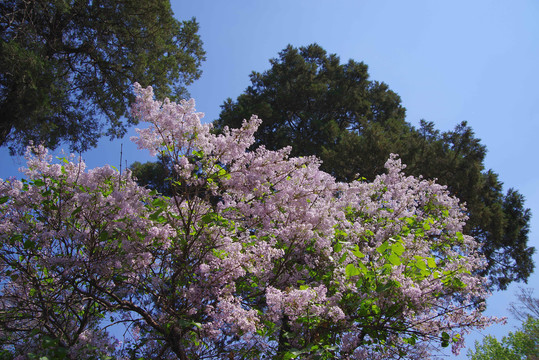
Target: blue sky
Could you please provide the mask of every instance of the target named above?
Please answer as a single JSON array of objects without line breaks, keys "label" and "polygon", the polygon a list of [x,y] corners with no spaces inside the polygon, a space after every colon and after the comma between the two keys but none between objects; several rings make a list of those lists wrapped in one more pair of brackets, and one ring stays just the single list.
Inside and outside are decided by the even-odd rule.
[{"label": "blue sky", "polygon": [[[439,130],[448,130],[466,119],[487,149],[486,166],[498,173],[506,188],[515,187],[525,196],[534,216],[531,223],[530,244],[539,249],[539,173],[537,155],[539,124],[539,2],[532,0],[495,1],[479,0],[472,1],[332,0],[250,0],[216,0],[172,1],[174,14],[180,19],[197,18],[208,59],[202,66],[203,76],[189,88],[199,111],[204,112],[208,121],[218,118],[220,106],[227,97],[236,98],[248,85],[251,71],[263,71],[269,68],[268,60],[288,45],[303,46],[316,42],[329,52],[339,55],[343,63],[351,59],[367,63],[371,79],[384,82],[400,95],[407,112],[407,121],[415,125],[422,119],[434,122]],[[82,155],[90,167],[108,164],[119,166],[120,143],[124,144],[123,158],[129,162],[150,160],[147,154],[136,150],[127,138],[112,143],[103,139],[97,149]],[[499,316],[511,316],[506,310],[514,295],[517,285],[502,293],[497,293],[489,300],[487,314]],[[23,164],[21,158],[10,158],[3,148],[0,152],[0,179],[16,175],[16,169]],[[481,332],[501,336],[513,330],[519,323],[510,318],[509,325],[492,327]],[[530,280],[530,286],[538,288],[535,295],[539,297],[539,277],[536,273]],[[483,336],[475,332],[468,344]],[[539,254],[534,261],[539,265]]]}]

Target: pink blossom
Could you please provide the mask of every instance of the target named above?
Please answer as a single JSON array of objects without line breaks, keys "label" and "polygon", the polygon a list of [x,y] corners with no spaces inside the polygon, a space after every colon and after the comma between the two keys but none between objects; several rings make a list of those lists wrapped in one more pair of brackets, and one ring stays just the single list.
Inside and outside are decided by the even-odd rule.
[{"label": "pink blossom", "polygon": [[[201,124],[203,114],[195,112],[194,101],[154,101],[152,89],[137,85],[133,116],[150,124],[134,140],[140,148],[171,158],[171,170],[177,186],[172,198],[152,194],[136,184],[129,171],[121,174],[109,166],[89,170],[73,157],[55,164],[44,147],[28,147],[25,183],[17,180],[0,181],[0,281],[0,321],[17,334],[9,345],[19,355],[39,346],[39,339],[28,337],[33,329],[40,329],[39,336],[57,338],[72,345],[70,354],[89,358],[106,353],[121,357],[132,351],[153,355],[161,353],[178,358],[225,358],[239,354],[245,358],[274,357],[285,346],[306,350],[334,345],[343,358],[389,358],[402,349],[415,358],[426,358],[432,345],[438,344],[443,331],[449,334],[456,352],[461,347],[463,334],[501,320],[483,316],[476,299],[487,297],[485,279],[477,275],[486,264],[473,237],[462,233],[466,219],[465,207],[435,182],[403,175],[404,166],[395,154],[386,163],[387,172],[371,182],[337,183],[333,177],[319,170],[320,161],[314,157],[290,158],[290,148],[272,151],[262,147],[249,151],[261,120],[253,116],[238,129],[225,129],[222,134],[214,135],[209,124]],[[132,338],[115,339],[107,330],[114,318],[132,331]],[[405,341],[415,333],[417,344],[412,347]],[[100,353],[87,353],[90,346]]]}]

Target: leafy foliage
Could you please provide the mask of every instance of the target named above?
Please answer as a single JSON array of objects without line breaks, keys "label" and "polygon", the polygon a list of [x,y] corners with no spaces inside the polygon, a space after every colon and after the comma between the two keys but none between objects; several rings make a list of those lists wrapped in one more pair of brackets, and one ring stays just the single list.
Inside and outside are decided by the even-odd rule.
[{"label": "leafy foliage", "polygon": [[148,162],[144,163],[136,162],[132,163],[129,167],[130,169],[135,175],[137,183],[142,186],[146,186],[153,190],[157,191],[159,193],[170,197],[173,193],[172,187],[174,187],[172,179],[173,174],[169,170],[171,167],[170,159],[163,156],[160,156],[157,162]]},{"label": "leafy foliage", "polygon": [[127,129],[121,119],[134,99],[131,89],[135,79],[147,85],[154,85],[159,96],[182,96],[185,92],[183,86],[200,77],[199,66],[205,55],[198,34],[198,25],[194,19],[180,22],[173,17],[169,0],[92,1],[60,0],[49,1],[7,0],[0,3],[0,145],[9,146],[11,152],[23,152],[29,139],[53,149],[61,142],[69,142],[74,150],[85,150],[96,145],[98,139],[103,133],[103,118],[107,124],[105,134],[114,137],[122,137]]},{"label": "leafy foliage", "polygon": [[521,288],[520,293],[517,295],[518,303],[512,303],[510,309],[514,316],[523,322],[522,327],[516,332],[510,332],[508,336],[503,337],[501,341],[492,336],[488,336],[484,338],[482,343],[475,341],[475,349],[468,351],[468,357],[472,360],[503,359],[504,360],[532,360],[539,359],[539,299],[533,297],[533,289],[529,288]]},{"label": "leafy foliage", "polygon": [[[212,135],[209,124],[203,125],[191,102],[154,101],[152,89],[139,87],[133,115],[152,124],[134,140],[141,147],[169,159],[172,196],[164,196],[136,184],[129,172],[121,174],[108,166],[87,171],[83,162],[64,159],[55,164],[42,146],[30,148],[25,180],[2,181],[0,188],[0,343],[6,356],[64,356],[70,359],[118,357],[136,359],[192,359],[397,358],[426,359],[432,345],[452,346],[456,353],[462,345],[462,335],[474,327],[483,327],[497,320],[484,317],[485,279],[477,274],[484,264],[472,237],[461,234],[466,214],[458,202],[436,183],[404,175],[402,162],[393,154],[386,164],[387,172],[371,181],[340,183],[319,169],[320,162],[314,157],[289,157],[289,149],[274,151],[261,148],[250,151],[260,119],[253,117],[239,128]],[[125,332],[122,338],[112,334],[110,327],[121,325]]]},{"label": "leafy foliage", "polygon": [[467,206],[469,219],[464,230],[482,243],[488,266],[485,271],[494,286],[504,290],[512,281],[526,281],[534,268],[532,257],[535,249],[527,245],[531,210],[525,208],[523,196],[511,188],[504,194],[497,173],[483,168],[486,149],[475,136],[471,128],[464,121],[452,131],[440,133],[431,122],[422,121],[418,129],[405,122],[405,111],[398,96],[386,84],[370,80],[366,64],[351,60],[343,65],[335,54],[328,55],[318,44],[299,48],[289,46],[280,53],[278,58],[270,60],[271,68],[263,73],[252,72],[251,85],[235,101],[228,99],[222,106],[222,111],[215,123],[217,129],[240,126],[243,120],[255,113],[265,120],[257,133],[254,146],[263,145],[273,150],[291,145],[293,156],[317,155],[322,161],[321,169],[344,181],[353,181],[359,176],[371,180],[383,171],[384,163],[391,153],[398,153],[407,165],[406,174],[433,179],[444,185]]}]

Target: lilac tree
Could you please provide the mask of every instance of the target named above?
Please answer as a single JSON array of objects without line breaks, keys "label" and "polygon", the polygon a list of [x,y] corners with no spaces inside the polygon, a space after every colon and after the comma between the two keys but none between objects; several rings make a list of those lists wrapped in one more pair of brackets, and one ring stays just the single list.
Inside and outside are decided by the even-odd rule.
[{"label": "lilac tree", "polygon": [[185,359],[306,358],[426,358],[434,345],[452,345],[455,353],[461,348],[464,335],[472,328],[486,326],[496,320],[481,315],[486,294],[485,280],[475,274],[485,265],[474,239],[461,233],[465,218],[463,207],[439,184],[403,175],[398,156],[392,156],[386,164],[387,172],[371,182],[339,183],[319,169],[320,162],[314,157],[290,158],[288,148],[272,152],[263,147],[247,152],[261,121],[254,116],[239,129],[225,130],[223,135],[213,135],[210,124],[202,124],[192,102],[155,101],[151,88],[143,89],[137,85],[133,115],[151,124],[134,141],[153,155],[161,154],[171,158],[173,196],[166,197],[138,186],[127,170],[123,175],[108,166],[87,171],[83,162],[65,158],[55,163],[41,146],[29,148],[25,180],[5,180],[0,186],[0,282],[0,340],[5,356],[22,359],[45,356],[69,358]]}]

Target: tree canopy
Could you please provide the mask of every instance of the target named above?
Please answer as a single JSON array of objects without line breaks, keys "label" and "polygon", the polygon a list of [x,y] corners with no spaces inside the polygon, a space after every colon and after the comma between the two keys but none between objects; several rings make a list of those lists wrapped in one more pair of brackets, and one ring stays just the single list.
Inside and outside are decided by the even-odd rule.
[{"label": "tree canopy", "polygon": [[475,341],[475,348],[468,351],[468,358],[472,360],[488,360],[492,359],[509,360],[534,360],[539,359],[539,298],[532,297],[533,289],[529,288],[522,288],[520,292],[517,296],[519,301],[512,304],[510,309],[514,316],[523,322],[522,327],[515,332],[511,332],[500,341],[492,336],[486,336],[481,343]]},{"label": "tree canopy", "polygon": [[[12,153],[22,153],[30,140],[53,149],[62,142],[68,142],[74,151],[82,151],[95,146],[100,136],[122,137],[127,129],[122,119],[134,97],[131,89],[135,80],[146,85],[153,85],[160,96],[178,97],[185,93],[185,86],[200,76],[200,65],[205,55],[195,19],[181,22],[174,19],[169,0],[68,0],[31,0],[7,0],[0,3],[0,145],[9,147]],[[135,119],[128,119],[128,123],[133,123]]]},{"label": "tree canopy", "polygon": [[255,146],[262,145],[274,150],[291,145],[293,156],[317,155],[322,161],[321,169],[343,181],[352,181],[359,176],[371,180],[383,170],[384,163],[390,153],[398,153],[407,165],[405,170],[407,174],[433,179],[444,185],[467,206],[469,219],[464,230],[483,245],[482,251],[489,263],[485,271],[494,286],[504,290],[512,281],[526,281],[534,267],[532,259],[534,249],[527,245],[531,211],[524,206],[524,198],[517,190],[511,189],[504,193],[496,172],[484,168],[486,149],[465,121],[451,131],[439,132],[432,122],[421,121],[418,129],[405,121],[405,110],[398,95],[384,83],[370,80],[367,65],[351,60],[343,65],[335,54],[328,55],[324,49],[315,44],[297,49],[290,45],[280,53],[278,58],[270,60],[271,68],[263,73],[252,72],[250,86],[236,100],[228,99],[222,106],[220,117],[214,123],[218,131],[226,126],[237,127],[254,113],[264,120],[256,135]]},{"label": "tree canopy", "polygon": [[[0,339],[1,357],[90,359],[111,357],[135,359],[284,359],[307,358],[330,359],[427,359],[432,345],[449,346],[457,353],[467,332],[497,320],[483,316],[486,279],[477,272],[483,265],[476,240],[462,232],[466,215],[461,205],[438,183],[403,174],[403,163],[393,154],[385,164],[387,172],[370,181],[339,182],[320,170],[316,157],[289,157],[289,149],[271,150],[261,147],[249,151],[261,119],[252,117],[239,128],[212,134],[210,124],[202,124],[192,102],[156,101],[152,89],[138,86],[133,116],[151,123],[149,128],[140,130],[135,142],[153,155],[165,156],[171,166],[172,196],[164,196],[137,184],[129,171],[121,174],[108,166],[87,171],[83,162],[66,158],[54,163],[42,145],[29,148],[24,180],[0,181]],[[121,324],[122,334],[110,329]]]},{"label": "tree canopy", "polygon": [[532,360],[539,359],[539,319],[530,317],[524,323],[521,329],[514,332],[510,332],[508,336],[503,337],[500,342],[494,337],[489,335],[485,337],[481,343],[476,342],[474,350],[468,351],[468,358],[472,360],[489,360],[493,359],[502,360]]}]

